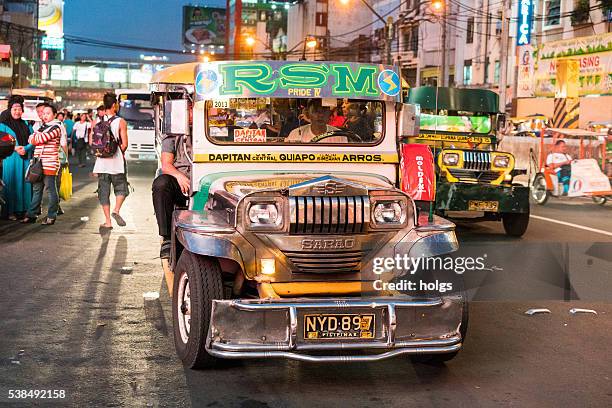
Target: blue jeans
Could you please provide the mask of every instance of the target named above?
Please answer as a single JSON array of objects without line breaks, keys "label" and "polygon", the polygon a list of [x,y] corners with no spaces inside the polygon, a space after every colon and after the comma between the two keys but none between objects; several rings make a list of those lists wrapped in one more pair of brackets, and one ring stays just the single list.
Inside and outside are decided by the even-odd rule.
[{"label": "blue jeans", "polygon": [[30,208],[26,217],[32,218],[36,218],[40,212],[44,189],[47,188],[49,200],[47,218],[56,219],[59,206],[59,200],[56,179],[59,176],[54,176],[44,175],[42,181],[32,184],[33,191],[33,195]]}]

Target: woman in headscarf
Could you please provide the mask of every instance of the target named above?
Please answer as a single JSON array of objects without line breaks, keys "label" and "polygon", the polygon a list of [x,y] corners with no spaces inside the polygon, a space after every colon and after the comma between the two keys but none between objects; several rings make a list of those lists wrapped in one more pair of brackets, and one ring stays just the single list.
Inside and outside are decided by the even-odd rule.
[{"label": "woman in headscarf", "polygon": [[2,167],[2,179],[5,185],[4,190],[8,219],[15,220],[24,215],[30,206],[32,195],[32,189],[31,184],[25,181],[25,175],[34,146],[28,143],[28,138],[33,132],[29,125],[21,118],[23,114],[23,103],[20,99],[11,97],[9,100],[8,109],[0,118],[0,132],[5,132],[13,135],[16,139],[16,145],[15,150],[12,155],[3,160]]}]

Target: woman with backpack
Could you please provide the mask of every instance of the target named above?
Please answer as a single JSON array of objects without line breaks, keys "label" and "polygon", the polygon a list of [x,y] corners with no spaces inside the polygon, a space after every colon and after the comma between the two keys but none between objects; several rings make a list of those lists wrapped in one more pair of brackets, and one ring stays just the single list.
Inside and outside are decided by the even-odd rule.
[{"label": "woman with backpack", "polygon": [[42,110],[41,118],[43,123],[41,127],[33,134],[29,138],[29,143],[35,145],[34,157],[41,161],[43,171],[41,177],[37,180],[32,182],[33,194],[31,205],[26,216],[21,222],[24,223],[35,223],[38,215],[40,212],[44,189],[47,188],[49,201],[47,216],[42,225],[53,225],[56,219],[59,207],[59,200],[56,181],[60,167],[59,155],[60,141],[62,134],[62,130],[60,122],[55,119],[57,112],[56,108],[46,103]]}]

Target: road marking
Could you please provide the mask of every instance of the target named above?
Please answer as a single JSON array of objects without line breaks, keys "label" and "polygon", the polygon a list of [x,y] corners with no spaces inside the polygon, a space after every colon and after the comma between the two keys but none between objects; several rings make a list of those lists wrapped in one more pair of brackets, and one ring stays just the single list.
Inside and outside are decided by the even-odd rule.
[{"label": "road marking", "polygon": [[572,227],[579,229],[585,230],[591,232],[597,233],[609,236],[612,236],[612,232],[596,229],[580,225],[562,221],[545,217],[534,215],[530,215],[530,218],[532,218],[550,222]]}]

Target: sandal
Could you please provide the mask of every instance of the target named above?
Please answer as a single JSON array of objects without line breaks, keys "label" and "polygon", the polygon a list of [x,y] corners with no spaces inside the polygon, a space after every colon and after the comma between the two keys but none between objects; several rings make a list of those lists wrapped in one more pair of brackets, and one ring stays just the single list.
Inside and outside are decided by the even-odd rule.
[{"label": "sandal", "polygon": [[42,225],[53,225],[55,223],[56,219],[54,218],[46,218],[42,223]]},{"label": "sandal", "polygon": [[8,220],[12,221],[16,221],[19,219],[14,215],[9,215],[8,218]]},{"label": "sandal", "polygon": [[119,226],[126,226],[126,223],[124,219],[117,213],[114,212],[110,214],[112,217]]},{"label": "sandal", "polygon": [[20,221],[20,222],[24,224],[35,223],[36,223],[37,219],[34,217],[29,217],[27,216]]},{"label": "sandal", "polygon": [[160,259],[169,259],[171,254],[171,241],[169,240],[164,240],[161,245],[160,252]]}]

